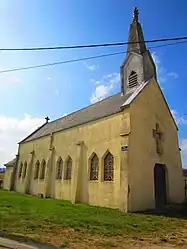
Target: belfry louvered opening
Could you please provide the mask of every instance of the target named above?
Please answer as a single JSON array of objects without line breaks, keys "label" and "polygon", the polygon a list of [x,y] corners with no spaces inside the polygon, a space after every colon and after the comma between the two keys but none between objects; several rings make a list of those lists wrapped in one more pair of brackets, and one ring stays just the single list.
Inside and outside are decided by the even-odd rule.
[{"label": "belfry louvered opening", "polygon": [[138,76],[136,72],[134,71],[132,71],[129,77],[129,87],[131,88],[137,85],[138,83]]}]

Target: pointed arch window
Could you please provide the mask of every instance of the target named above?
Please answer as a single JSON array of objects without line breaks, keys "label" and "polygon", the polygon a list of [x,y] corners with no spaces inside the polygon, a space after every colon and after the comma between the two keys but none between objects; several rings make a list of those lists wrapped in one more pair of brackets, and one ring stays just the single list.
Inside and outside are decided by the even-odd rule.
[{"label": "pointed arch window", "polygon": [[99,166],[99,160],[98,156],[94,153],[94,154],[91,160],[90,165],[90,180],[98,180]]},{"label": "pointed arch window", "polygon": [[66,171],[65,178],[66,180],[71,179],[72,169],[72,161],[71,157],[69,157],[66,163]]},{"label": "pointed arch window", "polygon": [[136,72],[134,71],[132,71],[129,77],[129,87],[131,88],[137,85],[138,85],[138,76]]},{"label": "pointed arch window", "polygon": [[39,175],[40,163],[41,162],[37,161],[35,166],[34,179],[38,179]]},{"label": "pointed arch window", "polygon": [[25,178],[26,177],[27,169],[27,162],[25,162],[24,165],[23,176],[21,177]]},{"label": "pointed arch window", "polygon": [[43,159],[41,166],[40,179],[44,179],[45,177],[46,163],[45,159],[44,161]]},{"label": "pointed arch window", "polygon": [[62,179],[63,165],[63,161],[61,157],[60,157],[57,163],[56,172],[56,179]]},{"label": "pointed arch window", "polygon": [[104,159],[104,181],[113,181],[114,173],[114,160],[113,155],[109,152],[108,152]]},{"label": "pointed arch window", "polygon": [[19,171],[19,178],[21,178],[23,169],[23,163],[21,161]]}]

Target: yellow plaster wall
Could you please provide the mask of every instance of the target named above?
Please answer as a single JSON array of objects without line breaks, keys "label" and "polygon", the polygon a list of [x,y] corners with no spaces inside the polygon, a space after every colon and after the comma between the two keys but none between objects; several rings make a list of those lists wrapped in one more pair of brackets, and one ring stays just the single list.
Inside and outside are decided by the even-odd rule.
[{"label": "yellow plaster wall", "polygon": [[[120,147],[128,142],[128,138],[126,137],[121,138],[120,133],[129,134],[129,114],[127,110],[126,113],[120,113],[83,125],[53,134],[54,158],[53,169],[53,173],[50,173],[52,177],[52,185],[54,185],[54,198],[69,200],[75,200],[75,202],[81,202],[88,203],[92,205],[111,207],[115,208],[119,207],[123,209],[127,205],[126,192],[127,188],[120,181],[121,174],[120,170],[121,166],[121,154]],[[35,150],[34,165],[38,159],[40,160],[45,159],[47,163],[47,167],[49,167],[49,152],[50,136],[48,136],[43,138],[31,141],[20,145],[19,149],[20,155],[19,160],[19,164],[28,160],[31,151]],[[114,158],[114,182],[103,182],[103,161],[107,151],[113,154]],[[99,158],[99,181],[90,181],[89,178],[90,159],[94,151]],[[34,194],[43,193],[44,195],[47,187],[47,176],[44,181],[38,180],[33,180],[33,171],[32,169],[31,180],[31,193]],[[73,162],[72,169],[72,180],[65,180],[64,175],[67,157],[71,156]],[[62,180],[56,180],[56,164],[60,156],[63,160],[63,169]],[[16,190],[20,192],[24,192],[24,180],[17,178],[16,185]],[[79,141],[83,141],[83,145],[77,145]],[[127,161],[123,160],[123,164]],[[125,159],[125,152],[123,156]]]},{"label": "yellow plaster wall", "polygon": [[35,151],[31,175],[30,174],[31,180],[31,184],[30,193],[36,195],[45,192],[46,182],[45,180],[36,179],[35,181],[34,176],[34,171],[37,160],[39,160],[41,165],[42,160],[45,159],[47,164],[48,160],[50,136],[46,137],[43,137],[43,138],[22,144],[19,145],[19,153],[18,168],[16,182],[16,191],[24,193],[25,191],[25,182],[28,175],[23,179],[23,177],[19,178],[18,179],[19,170],[21,162],[23,163],[23,170],[24,168],[24,162],[27,162],[27,167],[29,167],[28,163],[29,165],[30,154],[33,150]]},{"label": "yellow plaster wall", "polygon": [[[113,207],[119,207],[119,199],[118,199],[120,188],[120,142],[119,129],[121,118],[121,113],[113,116],[84,125],[62,132],[54,134],[54,143],[56,150],[56,162],[61,155],[64,163],[69,155],[70,155],[73,161],[73,170],[75,166],[78,159],[77,150],[77,142],[84,141],[84,151],[86,155],[85,161],[83,159],[81,167],[85,167],[87,170],[85,177],[87,178],[87,183],[84,190],[79,190],[84,192],[82,194],[89,204],[93,205]],[[108,150],[113,154],[114,158],[114,182],[104,182],[102,178],[103,161],[103,157],[107,151]],[[71,199],[70,193],[72,186],[73,181],[66,180],[62,179],[61,181],[57,180],[55,191],[55,197],[65,199]],[[89,181],[89,174],[90,160],[89,160],[94,152],[96,153],[99,158],[99,164],[100,168],[99,173],[99,181]],[[61,184],[61,188],[57,187]],[[71,177],[74,179],[74,176]]]},{"label": "yellow plaster wall", "polygon": [[[180,202],[184,200],[184,191],[182,173],[182,168],[178,142],[178,136],[177,129],[173,121],[156,81],[152,80],[132,103],[130,107],[131,117],[131,132],[129,146],[130,151],[129,154],[129,159],[130,171],[129,178],[130,192],[129,211],[137,211],[155,207],[154,184],[154,167],[156,163],[165,164],[167,168],[167,186],[168,202]],[[155,129],[156,123],[158,123],[163,134],[163,155],[159,156],[156,152],[156,142],[153,136],[153,129]]]},{"label": "yellow plaster wall", "polygon": [[10,190],[11,182],[11,178],[13,170],[13,167],[6,167],[4,178],[3,184],[3,188],[9,190]]}]

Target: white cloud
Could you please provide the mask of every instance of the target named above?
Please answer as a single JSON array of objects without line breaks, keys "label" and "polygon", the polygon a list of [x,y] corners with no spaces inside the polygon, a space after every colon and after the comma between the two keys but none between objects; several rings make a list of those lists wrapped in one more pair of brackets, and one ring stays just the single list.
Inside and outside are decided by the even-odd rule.
[{"label": "white cloud", "polygon": [[90,99],[90,102],[93,103],[97,102],[107,97],[111,94],[112,91],[116,89],[118,84],[120,80],[120,76],[119,73],[113,73],[102,77],[101,80],[96,80],[94,83],[95,86],[96,84],[96,87]]},{"label": "white cloud", "polygon": [[187,125],[187,118],[184,117],[186,116],[180,116],[178,112],[175,110],[171,110],[171,112],[178,126],[179,125]]},{"label": "white cloud", "polygon": [[2,85],[6,86],[8,84],[14,84],[21,83],[21,78],[17,76],[13,75],[5,74],[1,74],[0,77],[0,85]]},{"label": "white cloud", "polygon": [[170,78],[177,79],[178,78],[178,74],[175,72],[170,72],[166,74],[168,75],[166,76],[172,77]]},{"label": "white cloud", "polygon": [[33,117],[27,114],[23,114],[25,115],[21,118],[19,118],[4,116],[0,116],[0,139],[1,143],[0,150],[0,167],[2,166],[10,160],[14,158],[17,153],[17,143],[19,142],[31,133],[41,125],[45,122],[45,119],[37,117]]},{"label": "white cloud", "polygon": [[161,61],[160,58],[156,52],[154,52],[151,54],[156,66],[158,81],[161,83],[163,83],[169,80],[174,80],[178,78],[178,74],[175,72],[171,72],[169,71],[163,66]]},{"label": "white cloud", "polygon": [[157,71],[158,71],[159,63],[160,65],[160,60],[157,54],[155,53],[157,52],[154,52],[151,54],[153,59],[156,66]]},{"label": "white cloud", "polygon": [[63,113],[61,117],[64,117],[68,115],[68,113],[64,113],[64,115]]},{"label": "white cloud", "polygon": [[86,63],[84,63],[85,66],[88,70],[93,71],[97,70],[99,67],[99,66],[95,64],[89,65]]},{"label": "white cloud", "polygon": [[47,80],[52,80],[52,78],[51,77],[47,77]]},{"label": "white cloud", "polygon": [[12,76],[9,80],[10,83],[20,83],[21,81],[21,79],[20,78],[16,76]]},{"label": "white cloud", "polygon": [[180,147],[182,151],[181,150],[182,158],[182,162],[183,168],[187,168],[187,139],[185,138],[183,139],[181,139],[180,143]]},{"label": "white cloud", "polygon": [[[185,138],[181,139],[180,142],[181,153],[182,161],[182,166],[186,168],[187,168],[187,139]],[[171,112],[178,126],[179,125],[187,125],[187,118],[185,116],[181,116],[176,110],[171,110]]]},{"label": "white cloud", "polygon": [[99,101],[105,98],[109,95],[109,93],[112,88],[109,84],[109,86],[102,85],[98,85],[100,86],[96,87],[95,91],[92,95],[92,96],[90,100],[91,103],[94,103]]},{"label": "white cloud", "polygon": [[182,150],[184,153],[185,154],[187,154],[187,139],[182,139],[181,141],[181,145],[180,146]]}]

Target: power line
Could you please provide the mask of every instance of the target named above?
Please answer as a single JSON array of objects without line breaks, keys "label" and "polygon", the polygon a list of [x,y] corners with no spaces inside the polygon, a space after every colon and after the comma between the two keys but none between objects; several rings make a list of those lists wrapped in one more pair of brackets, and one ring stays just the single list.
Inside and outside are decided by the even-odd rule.
[{"label": "power line", "polygon": [[153,49],[163,47],[174,45],[180,44],[187,43],[187,41],[182,41],[180,42],[170,43],[158,45],[153,47],[149,47],[148,49]]},{"label": "power line", "polygon": [[122,54],[126,52],[125,51],[121,52],[108,54],[104,54],[95,56],[79,58],[80,59],[75,59],[63,61],[52,63],[43,64],[32,66],[24,67],[20,68],[16,68],[7,70],[4,70],[0,71],[0,73],[6,73],[16,71],[26,70],[31,69],[44,67],[57,65],[70,63],[75,62],[88,60],[93,59],[105,57],[116,55]]},{"label": "power line", "polygon": [[143,43],[152,43],[161,42],[172,41],[187,40],[187,36],[183,37],[166,38],[150,40],[135,42],[137,41],[131,42],[127,42],[109,43],[98,44],[80,45],[63,46],[47,47],[41,47],[23,48],[1,48],[0,51],[34,51],[51,50],[57,50],[74,49],[90,48],[101,47],[118,46],[126,45],[130,44]]},{"label": "power line", "polygon": [[[75,62],[88,60],[93,59],[107,57],[117,55],[123,54],[127,52],[128,51],[123,51],[119,52],[106,54],[103,54],[95,56],[86,57],[75,59],[62,61],[58,62],[43,64],[36,65],[32,66],[17,68],[4,70],[0,71],[0,75],[2,73],[6,73],[10,72],[26,70],[32,69],[45,67],[58,65],[62,64],[66,64]],[[166,44],[164,44],[152,47],[149,47],[149,49],[153,49],[162,47],[166,46],[175,45],[183,43],[187,43],[187,41],[182,41],[184,42],[178,42]]]}]

